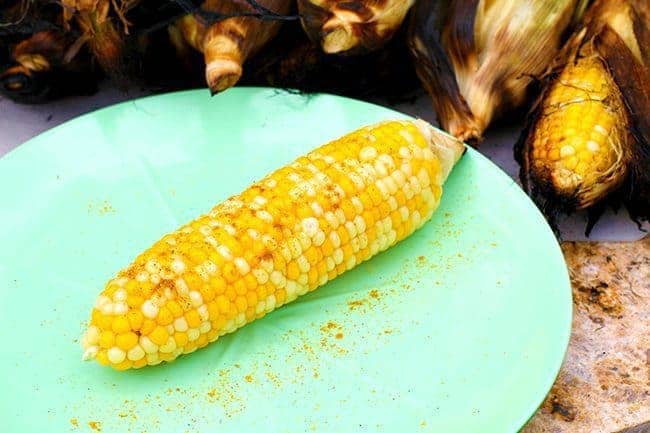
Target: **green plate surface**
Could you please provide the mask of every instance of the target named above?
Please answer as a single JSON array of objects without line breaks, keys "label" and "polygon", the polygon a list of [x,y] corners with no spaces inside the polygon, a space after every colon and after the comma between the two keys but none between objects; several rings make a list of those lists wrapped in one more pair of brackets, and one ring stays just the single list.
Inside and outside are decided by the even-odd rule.
[{"label": "green plate surface", "polygon": [[368,123],[404,116],[382,107],[328,95],[305,97],[268,89],[236,88],[211,99],[205,91],[183,92],[131,101],[89,114],[42,134],[0,160],[0,417],[5,433],[90,431],[117,432],[399,432],[516,432],[542,401],[559,369],[569,337],[571,314],[570,285],[561,252],[543,218],[513,181],[477,152],[468,151],[447,181],[441,205],[431,221],[407,240],[315,291],[199,351],[170,364],[119,373],[93,362],[82,363],[79,339],[95,299],[107,279],[155,240],[271,171],[321,143]]}]

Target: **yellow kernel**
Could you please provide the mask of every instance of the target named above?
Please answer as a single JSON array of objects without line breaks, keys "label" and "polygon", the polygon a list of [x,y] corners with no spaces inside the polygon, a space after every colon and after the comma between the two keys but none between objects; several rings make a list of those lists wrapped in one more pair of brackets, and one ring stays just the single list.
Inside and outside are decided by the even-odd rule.
[{"label": "yellow kernel", "polygon": [[224,294],[228,300],[233,301],[236,299],[237,295],[237,293],[233,286],[229,286],[224,293]]},{"label": "yellow kernel", "polygon": [[201,323],[201,319],[200,316],[196,310],[190,310],[185,313],[185,318],[189,327],[193,328],[197,328]]},{"label": "yellow kernel", "polygon": [[207,304],[208,314],[210,319],[213,320],[219,316],[220,314],[218,304],[216,300],[212,301]]},{"label": "yellow kernel", "polygon": [[133,362],[132,368],[136,369],[144,367],[146,364],[147,366],[147,358],[145,357]]},{"label": "yellow kernel", "polygon": [[110,364],[110,362],[107,355],[107,351],[105,350],[100,350],[97,354],[95,358],[100,364],[105,366]]},{"label": "yellow kernel", "polygon": [[239,312],[243,312],[246,310],[247,306],[247,302],[245,297],[243,296],[238,296],[235,302],[236,307]]},{"label": "yellow kernel", "polygon": [[127,317],[130,327],[130,329],[134,330],[138,330],[142,327],[143,323],[143,316],[140,310],[136,309],[137,310],[131,310],[127,312]]},{"label": "yellow kernel", "polygon": [[128,295],[126,301],[127,305],[132,308],[136,308],[140,307],[144,300],[142,297],[135,295]]},{"label": "yellow kernel", "polygon": [[111,328],[116,334],[130,331],[130,325],[128,320],[126,316],[116,316],[113,321]]},{"label": "yellow kernel", "polygon": [[104,331],[100,333],[99,342],[99,346],[103,348],[107,349],[113,346],[114,345],[115,337],[114,333],[111,331]]},{"label": "yellow kernel", "polygon": [[227,262],[229,263],[225,263],[222,269],[222,274],[225,280],[230,283],[234,283],[240,276],[235,266],[232,262]]},{"label": "yellow kernel", "polygon": [[149,334],[156,328],[157,324],[154,320],[150,319],[144,319],[141,330],[140,331],[142,335],[147,335]]},{"label": "yellow kernel", "polygon": [[163,326],[168,325],[172,323],[174,319],[173,315],[167,307],[163,307],[159,309],[159,311],[158,315],[156,319],[158,324],[163,325]]},{"label": "yellow kernel", "polygon": [[169,335],[165,327],[161,326],[157,326],[148,336],[151,341],[159,346],[163,345],[168,341]]},{"label": "yellow kernel", "polygon": [[300,273],[300,271],[296,261],[293,260],[288,264],[287,269],[287,278],[291,280],[295,280],[299,277]]},{"label": "yellow kernel", "polygon": [[244,295],[247,291],[246,285],[243,280],[244,279],[240,279],[233,283],[233,287],[237,295]]},{"label": "yellow kernel", "polygon": [[247,291],[252,290],[253,290],[257,287],[258,283],[255,277],[252,273],[248,273],[243,279],[247,289]]},{"label": "yellow kernel", "polygon": [[174,334],[174,338],[177,347],[184,347],[188,342],[188,338],[186,333],[184,332],[177,332]]},{"label": "yellow kernel", "polygon": [[171,300],[167,302],[166,307],[175,319],[183,315],[183,310],[181,306],[178,302],[174,300]]},{"label": "yellow kernel", "polygon": [[216,298],[216,300],[220,313],[225,314],[229,311],[230,307],[230,302],[226,296],[222,295],[221,295]]},{"label": "yellow kernel", "polygon": [[210,281],[210,285],[216,295],[221,295],[219,294],[225,293],[224,292],[226,288],[226,282],[223,278],[219,277],[213,277]]},{"label": "yellow kernel", "polygon": [[126,351],[127,351],[133,347],[138,343],[138,336],[133,332],[129,332],[117,335],[115,339],[115,345]]},{"label": "yellow kernel", "polygon": [[201,295],[204,302],[209,302],[213,300],[215,296],[216,296],[214,291],[210,285],[204,284],[200,290]]},{"label": "yellow kernel", "polygon": [[102,329],[111,329],[113,318],[112,316],[105,315],[101,313],[97,314],[96,322],[97,326]]}]

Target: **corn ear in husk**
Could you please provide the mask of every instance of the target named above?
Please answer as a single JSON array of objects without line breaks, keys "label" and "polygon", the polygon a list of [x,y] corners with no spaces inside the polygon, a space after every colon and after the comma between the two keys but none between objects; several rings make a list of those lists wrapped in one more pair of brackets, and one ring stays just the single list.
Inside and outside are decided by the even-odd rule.
[{"label": "corn ear in husk", "polygon": [[303,27],[311,40],[319,44],[325,53],[355,54],[377,50],[388,42],[400,27],[407,13],[415,1],[413,0],[298,0],[298,7]]},{"label": "corn ear in husk", "polygon": [[479,140],[490,122],[502,112],[522,105],[526,99],[528,89],[534,77],[542,74],[559,49],[565,31],[582,11],[586,0],[420,0],[414,8],[410,28],[409,43],[419,77],[431,98],[441,126],[452,134],[464,140]]},{"label": "corn ear in husk", "polygon": [[[179,53],[183,53],[186,49],[176,35],[181,34],[185,43],[204,54],[206,82],[213,95],[234,86],[241,77],[243,72],[243,64],[249,57],[254,55],[276,35],[279,30],[281,22],[273,20],[263,20],[256,17],[238,16],[224,19],[208,24],[192,15],[187,15],[176,22],[170,33]],[[244,5],[240,3],[220,0],[207,0],[201,5],[204,10],[225,15],[231,14],[252,13],[256,11],[249,5]],[[287,14],[291,4],[289,0],[264,0],[258,2],[261,6],[278,14]]]},{"label": "corn ear in husk", "polygon": [[530,113],[526,127],[516,147],[516,156],[521,165],[521,180],[525,188],[551,220],[558,211],[590,210],[591,216],[587,231],[593,226],[606,204],[621,201],[628,207],[631,217],[638,222],[650,218],[650,23],[650,4],[643,0],[597,0],[587,12],[583,25],[571,38],[547,73],[545,89]]}]

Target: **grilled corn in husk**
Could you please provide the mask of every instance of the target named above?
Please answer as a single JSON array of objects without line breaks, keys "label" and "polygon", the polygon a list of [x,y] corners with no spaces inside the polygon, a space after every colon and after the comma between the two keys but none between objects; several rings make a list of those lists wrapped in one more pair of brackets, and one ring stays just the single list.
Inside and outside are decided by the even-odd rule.
[{"label": "grilled corn in husk", "polygon": [[[258,51],[276,35],[281,25],[280,21],[270,20],[263,20],[256,17],[248,17],[244,16],[227,18],[211,24],[206,24],[191,14],[179,19],[170,31],[170,35],[176,44],[178,52],[182,53],[186,50],[184,43],[203,53],[205,62],[205,76],[208,86],[213,94],[223,91],[235,85],[242,75],[244,62]],[[251,6],[220,0],[207,0],[201,5],[204,10],[225,15],[233,14],[252,13],[256,11]],[[287,14],[290,7],[290,0],[265,0],[258,2],[261,6],[278,14]],[[181,34],[183,39],[174,36]]]},{"label": "grilled corn in husk", "polygon": [[650,218],[650,71],[648,67],[650,55],[650,6],[646,0],[597,0],[586,14],[583,26],[573,35],[548,72],[545,89],[530,114],[526,127],[516,148],[516,155],[521,165],[521,177],[524,187],[551,219],[559,211],[569,212],[581,209],[590,209],[592,218],[587,228],[588,232],[607,203],[620,200],[627,205],[631,215],[637,222]]},{"label": "grilled corn in husk", "polygon": [[472,141],[480,139],[484,131],[497,114],[521,106],[526,99],[528,89],[534,77],[542,74],[559,49],[564,32],[582,11],[586,0],[421,0],[415,5],[410,26],[410,47],[420,79],[431,97],[439,121],[443,128],[459,138]]},{"label": "grilled corn in husk", "polygon": [[38,103],[64,96],[88,94],[96,90],[97,75],[89,56],[76,42],[76,37],[61,28],[61,6],[43,1],[29,2],[25,1],[3,2],[0,6],[0,93],[16,102],[27,103]]},{"label": "grilled corn in husk", "polygon": [[373,51],[383,46],[395,34],[415,0],[298,0],[298,6],[304,28],[306,32],[313,41],[320,44],[325,53],[355,53]]}]

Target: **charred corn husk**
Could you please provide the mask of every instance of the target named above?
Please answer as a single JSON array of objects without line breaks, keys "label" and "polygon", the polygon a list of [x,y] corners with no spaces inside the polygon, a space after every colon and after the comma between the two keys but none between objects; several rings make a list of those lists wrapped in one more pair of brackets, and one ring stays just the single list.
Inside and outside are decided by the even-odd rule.
[{"label": "charred corn husk", "polygon": [[84,358],[94,358],[101,363],[120,370],[171,361],[183,354],[192,352],[316,288],[403,239],[425,223],[439,204],[444,181],[464,150],[462,143],[439,132],[423,121],[390,121],[363,128],[320,147],[269,175],[239,194],[214,207],[211,211],[158,241],[108,283],[92,310],[90,325],[83,338]]},{"label": "charred corn husk", "polygon": [[575,16],[581,13],[585,0],[534,0],[528,1],[506,0],[422,0],[415,6],[410,27],[410,47],[420,79],[430,95],[440,123],[444,129],[463,140],[479,140],[490,122],[501,112],[521,106],[527,95],[527,90],[534,77],[542,74],[559,49],[563,33],[570,25]]},{"label": "charred corn husk", "polygon": [[355,53],[373,51],[383,46],[399,28],[414,0],[354,0],[350,1],[334,0],[298,0],[298,8],[301,16],[303,27],[313,41],[320,44],[325,53]]},{"label": "charred corn husk", "polygon": [[634,218],[647,219],[650,215],[650,198],[647,194],[650,186],[650,119],[650,71],[646,63],[650,49],[649,24],[642,16],[650,10],[646,2],[631,0],[597,0],[586,14],[584,24],[572,37],[552,66],[548,76],[546,88],[530,115],[528,124],[517,147],[518,158],[521,164],[521,176],[524,186],[546,213],[550,215],[557,211],[572,211],[578,209],[602,209],[602,204],[612,197],[623,198]]},{"label": "charred corn husk", "polygon": [[[233,17],[219,21],[207,26],[192,15],[188,15],[177,22],[174,29],[170,32],[173,37],[178,31],[190,46],[204,54],[205,64],[205,76],[207,84],[213,95],[235,85],[242,75],[244,62],[253,55],[276,35],[280,27],[280,21],[261,20],[255,17]],[[250,6],[244,6],[240,3],[217,0],[207,0],[202,5],[203,10],[224,14],[255,12]],[[278,14],[287,14],[290,6],[289,0],[265,0],[258,3],[262,6]],[[174,39],[177,45],[177,49],[180,53],[185,50],[181,41]]]},{"label": "charred corn husk", "polygon": [[79,28],[94,57],[102,69],[111,76],[117,78],[124,74],[124,35],[128,33],[128,27],[129,23],[126,18],[126,13],[137,4],[139,0],[61,0],[64,20],[69,29],[73,20]]}]

